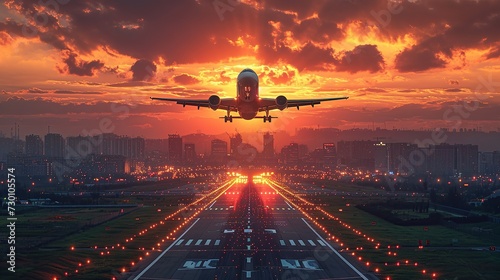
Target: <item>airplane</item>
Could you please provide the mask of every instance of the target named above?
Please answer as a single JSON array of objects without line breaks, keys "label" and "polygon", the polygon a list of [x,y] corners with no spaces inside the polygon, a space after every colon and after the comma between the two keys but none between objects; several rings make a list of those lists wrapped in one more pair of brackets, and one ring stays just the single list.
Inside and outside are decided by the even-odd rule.
[{"label": "airplane", "polygon": [[[261,98],[259,95],[259,86],[258,75],[252,69],[246,68],[240,72],[237,78],[237,94],[235,98],[221,98],[216,95],[212,95],[207,99],[186,99],[149,97],[153,100],[169,101],[186,106],[206,107],[215,111],[219,109],[226,110],[227,114],[223,118],[225,122],[232,122],[234,119],[239,118],[247,120],[251,120],[255,118],[262,118],[264,122],[270,122],[274,118],[278,118],[269,115],[269,111],[277,109],[282,110],[295,107],[299,110],[299,107],[309,105],[313,107],[321,102],[337,100],[348,99],[348,97],[341,97],[310,99],[287,99],[284,95],[280,95],[275,98]],[[265,112],[265,116],[257,116],[258,112]],[[230,112],[237,112],[240,116],[233,116]]]}]

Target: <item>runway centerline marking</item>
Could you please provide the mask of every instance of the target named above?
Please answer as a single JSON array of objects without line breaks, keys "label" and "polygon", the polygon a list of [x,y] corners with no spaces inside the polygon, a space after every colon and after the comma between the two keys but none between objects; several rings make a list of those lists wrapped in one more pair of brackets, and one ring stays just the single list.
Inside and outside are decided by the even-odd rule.
[{"label": "runway centerline marking", "polygon": [[[133,279],[136,280],[137,280],[149,270],[152,266],[156,264],[157,261],[161,258],[174,246],[175,242],[165,249],[155,260],[154,260],[138,275]],[[201,218],[197,218],[192,225],[188,228],[178,237],[179,239],[183,237],[200,219]]]}]

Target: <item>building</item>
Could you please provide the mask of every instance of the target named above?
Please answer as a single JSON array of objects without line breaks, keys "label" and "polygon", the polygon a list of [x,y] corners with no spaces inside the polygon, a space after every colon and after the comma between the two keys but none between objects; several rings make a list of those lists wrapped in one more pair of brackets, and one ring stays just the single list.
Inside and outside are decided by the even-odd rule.
[{"label": "building", "polygon": [[239,154],[238,149],[243,142],[242,139],[241,135],[238,133],[236,133],[232,138],[230,135],[230,148],[229,153],[232,158],[237,158],[240,156],[238,156]]},{"label": "building", "polygon": [[337,144],[337,155],[339,160],[339,164],[345,165],[352,168],[356,168],[366,170],[374,170],[375,165],[374,152],[376,141],[355,140],[357,141],[339,141]]},{"label": "building", "polygon": [[380,142],[381,143],[376,143],[374,146],[374,171],[377,172],[388,172],[390,168],[389,157],[388,145],[386,143]]},{"label": "building", "polygon": [[184,161],[187,163],[192,163],[196,162],[197,157],[194,143],[186,143],[184,146]]},{"label": "building", "polygon": [[215,139],[211,141],[211,161],[215,163],[225,163],[227,160],[228,151],[227,142],[217,139]]},{"label": "building", "polygon": [[334,143],[323,143],[324,157],[324,163],[327,164],[332,165],[336,165],[337,163],[337,153],[336,144]]},{"label": "building", "polygon": [[99,154],[99,141],[100,137],[96,136],[92,137],[88,136],[71,136],[66,138],[67,152],[69,157],[78,156],[84,158],[90,154]]},{"label": "building", "polygon": [[87,176],[95,177],[105,177],[117,175],[128,174],[130,173],[130,163],[125,156],[119,155],[91,155],[81,164],[80,168],[79,173],[84,174]]},{"label": "building", "polygon": [[281,158],[283,163],[289,165],[294,165],[299,163],[299,144],[297,143],[290,143],[289,145],[285,146],[281,149]]},{"label": "building", "polygon": [[43,142],[40,136],[38,135],[30,134],[25,137],[26,142],[25,143],[25,149],[26,155],[33,156],[42,156],[43,154]]},{"label": "building", "polygon": [[145,153],[158,152],[162,153],[163,154],[168,154],[168,139],[145,139]]},{"label": "building", "polygon": [[168,141],[168,158],[170,163],[173,164],[178,164],[182,163],[183,157],[183,153],[182,138],[177,134],[169,134]]},{"label": "building", "polygon": [[44,144],[45,142],[45,155],[50,158],[63,158],[64,154],[64,148],[65,144],[64,139],[61,134],[51,133],[49,133],[45,135]]},{"label": "building", "polygon": [[268,132],[263,135],[263,149],[262,154],[263,158],[269,160],[269,159],[273,159],[275,157],[274,142],[274,136]]},{"label": "building", "polygon": [[459,144],[455,145],[456,161],[456,167],[457,175],[462,176],[474,176],[478,174],[479,165],[478,160],[479,160],[478,155],[479,155],[478,146],[469,144],[467,145]]}]

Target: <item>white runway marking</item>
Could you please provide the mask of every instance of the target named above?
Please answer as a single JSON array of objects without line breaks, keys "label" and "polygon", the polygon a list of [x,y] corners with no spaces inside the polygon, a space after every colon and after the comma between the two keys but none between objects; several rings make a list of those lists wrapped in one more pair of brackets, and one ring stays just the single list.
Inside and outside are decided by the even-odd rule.
[{"label": "white runway marking", "polygon": [[341,255],[327,242],[323,239],[316,230],[314,230],[312,226],[303,218],[302,219],[306,224],[317,236],[319,238],[336,254],[339,258],[355,272],[364,280],[368,280],[369,279],[365,276],[349,262]]},{"label": "white runway marking", "polygon": [[[136,280],[137,280],[143,275],[161,258],[173,247],[175,243],[173,243],[168,247],[154,260],[140,273],[133,279]],[[201,218],[197,218],[191,226],[178,237],[181,238],[197,223],[200,219]]]}]

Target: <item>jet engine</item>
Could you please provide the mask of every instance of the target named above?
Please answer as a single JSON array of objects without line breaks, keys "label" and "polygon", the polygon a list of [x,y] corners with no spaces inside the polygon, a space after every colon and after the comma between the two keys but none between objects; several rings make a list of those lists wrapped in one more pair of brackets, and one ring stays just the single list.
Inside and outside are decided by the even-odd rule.
[{"label": "jet engine", "polygon": [[216,110],[219,108],[221,102],[221,98],[219,96],[215,95],[211,95],[208,100],[209,106],[211,109],[215,111]]},{"label": "jet engine", "polygon": [[288,102],[286,97],[282,95],[276,97],[275,101],[276,105],[279,110],[285,110],[283,109],[287,108],[287,102]]}]

